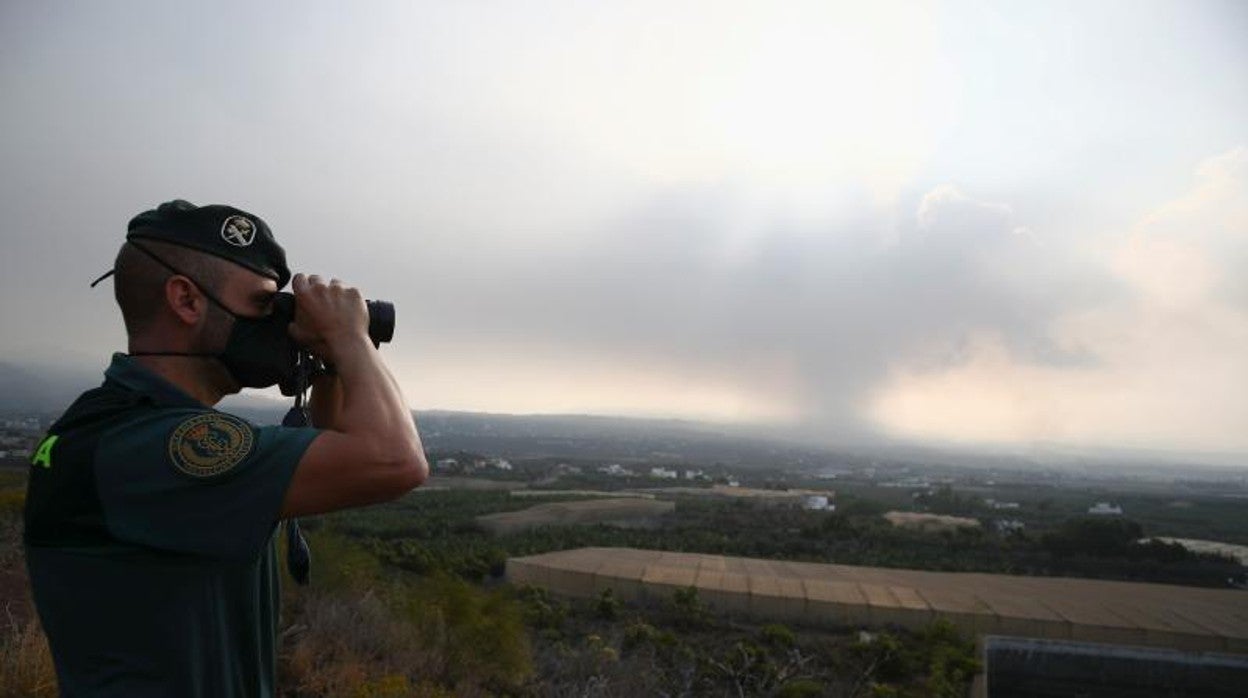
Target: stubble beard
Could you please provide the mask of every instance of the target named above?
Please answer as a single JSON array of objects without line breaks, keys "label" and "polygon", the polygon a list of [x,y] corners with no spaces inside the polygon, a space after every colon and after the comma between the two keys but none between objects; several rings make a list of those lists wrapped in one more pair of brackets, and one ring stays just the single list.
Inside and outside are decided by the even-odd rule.
[{"label": "stubble beard", "polygon": [[[215,355],[225,351],[235,319],[214,304],[209,304],[208,320],[197,342],[196,351]],[[203,364],[203,379],[213,391],[225,395],[241,392],[241,387],[219,358],[210,355]]]}]

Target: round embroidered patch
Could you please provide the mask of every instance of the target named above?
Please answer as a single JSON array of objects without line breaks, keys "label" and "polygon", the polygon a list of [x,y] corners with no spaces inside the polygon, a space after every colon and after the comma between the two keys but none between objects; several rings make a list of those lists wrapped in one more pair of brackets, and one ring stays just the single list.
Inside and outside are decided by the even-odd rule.
[{"label": "round embroidered patch", "polygon": [[253,433],[249,425],[238,418],[223,413],[207,413],[188,418],[178,425],[169,438],[168,449],[170,459],[178,470],[191,476],[200,478],[213,476],[229,471],[247,457],[253,446]]}]

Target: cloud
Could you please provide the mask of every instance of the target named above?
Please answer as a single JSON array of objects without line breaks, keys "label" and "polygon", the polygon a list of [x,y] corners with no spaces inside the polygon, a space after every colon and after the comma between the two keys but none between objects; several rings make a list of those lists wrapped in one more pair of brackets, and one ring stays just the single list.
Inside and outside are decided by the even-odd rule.
[{"label": "cloud", "polygon": [[1248,397],[1242,387],[1248,384],[1248,308],[1239,285],[1248,235],[1248,149],[1238,148],[1201,163],[1189,190],[1156,207],[1102,253],[1103,272],[1117,281],[1125,292],[1101,303],[1065,311],[1046,325],[1045,336],[1061,350],[1093,359],[1082,365],[1045,365],[1011,348],[995,327],[986,323],[968,334],[964,355],[953,365],[933,368],[899,360],[871,399],[871,414],[892,434],[911,437],[1003,442],[1055,441],[1096,446],[1115,445],[1248,452]]},{"label": "cloud", "polygon": [[[1186,192],[1127,229],[1149,192],[1172,190],[1175,169],[1241,135],[1245,105],[1242,12],[1028,12],[936,3],[928,6],[724,3],[513,6],[466,3],[383,3],[359,13],[326,3],[255,10],[238,26],[233,8],[184,9],[151,2],[123,9],[9,3],[0,27],[11,60],[0,62],[0,86],[10,98],[0,118],[0,152],[9,174],[0,192],[6,223],[0,313],[13,329],[2,338],[4,359],[53,358],[93,368],[126,342],[109,292],[85,287],[111,261],[130,215],[172,197],[237,204],[266,218],[299,269],[338,276],[398,305],[397,339],[385,350],[417,407],[657,413],[748,419],[794,418],[807,434],[826,437],[902,426],[872,408],[887,385],[944,375],[946,392],[981,374],[1002,382],[1023,368],[1021,390],[977,383],[983,410],[1015,400],[1014,418],[989,434],[1068,434],[1067,404],[1042,392],[1049,377],[1109,376],[1155,365],[1139,347],[1185,322],[1228,330],[1248,299],[1243,214],[1228,213],[1246,158],[1242,149],[1209,161]],[[1196,343],[1171,353],[1224,382],[1222,343],[1197,326],[1171,340]],[[957,404],[931,399],[932,413],[959,414]],[[1077,384],[1076,393],[1116,394],[1098,384]]]},{"label": "cloud", "polygon": [[[638,410],[642,404],[680,406],[691,414],[748,419],[789,419],[806,435],[831,439],[871,431],[862,402],[897,360],[944,366],[960,360],[968,328],[994,326],[1008,346],[1043,363],[1072,360],[1039,330],[1085,294],[1078,272],[1041,248],[1033,237],[1015,234],[1023,224],[1007,205],[977,199],[945,185],[934,189],[917,204],[928,225],[912,225],[892,243],[882,243],[893,212],[878,206],[870,194],[838,202],[837,217],[788,220],[727,186],[659,189],[643,203],[556,249],[476,259],[490,283],[455,283],[464,267],[436,268],[430,284],[451,289],[420,312],[431,331],[430,362],[481,385],[500,387],[499,397],[522,391],[525,405],[540,402],[542,381],[528,378],[551,375],[552,364],[577,377],[577,392],[590,404]],[[490,369],[474,372],[468,354],[493,367],[505,361],[511,380]],[[560,379],[543,379],[553,395],[569,395]],[[480,338],[467,350],[461,340],[470,336]],[[425,387],[443,382],[431,375]]]},{"label": "cloud", "polygon": [[1030,232],[1023,226],[1017,224],[1014,210],[1008,204],[982,201],[968,196],[951,184],[944,184],[935,188],[922,197],[916,216],[918,229],[934,235],[999,234],[1005,231],[1018,235],[1026,235]]}]

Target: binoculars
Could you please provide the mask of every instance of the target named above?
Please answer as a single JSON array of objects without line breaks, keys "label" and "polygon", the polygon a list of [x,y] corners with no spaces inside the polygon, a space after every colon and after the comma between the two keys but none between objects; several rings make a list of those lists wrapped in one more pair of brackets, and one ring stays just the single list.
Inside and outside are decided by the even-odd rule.
[{"label": "binoculars", "polygon": [[[313,374],[326,368],[308,352],[295,346],[292,341],[290,348],[289,365],[290,369],[278,384],[282,394],[288,396],[299,395],[308,386]],[[392,340],[395,327],[395,306],[390,301],[368,300],[366,304],[368,315],[368,336],[376,348]],[[292,293],[281,292],[275,300],[275,313],[288,313],[290,318],[294,319],[295,309],[295,299]]]}]

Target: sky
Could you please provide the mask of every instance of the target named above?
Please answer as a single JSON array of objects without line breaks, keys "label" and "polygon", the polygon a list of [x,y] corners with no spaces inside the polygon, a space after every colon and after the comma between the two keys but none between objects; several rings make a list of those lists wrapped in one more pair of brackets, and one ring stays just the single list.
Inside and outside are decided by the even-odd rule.
[{"label": "sky", "polygon": [[1011,447],[1134,448],[1248,454],[1248,95],[1248,4],[1237,2],[626,2],[335,3],[0,2],[0,244],[0,357],[7,361],[98,368],[126,342],[110,290],[86,285],[110,266],[130,217],[169,198],[236,205],[268,221],[296,271],[336,276],[398,306],[397,335],[383,350],[413,407],[501,412],[646,415],[765,425],[829,443],[868,438]]}]

